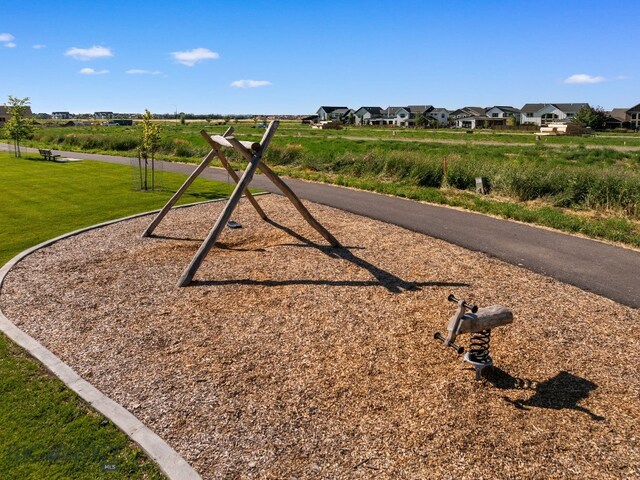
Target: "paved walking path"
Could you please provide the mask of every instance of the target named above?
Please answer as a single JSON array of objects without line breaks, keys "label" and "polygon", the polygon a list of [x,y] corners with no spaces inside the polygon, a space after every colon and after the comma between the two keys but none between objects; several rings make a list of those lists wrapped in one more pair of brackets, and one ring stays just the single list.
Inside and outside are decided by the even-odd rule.
[{"label": "paved walking path", "polygon": [[[554,278],[635,308],[640,308],[640,252],[554,231],[465,211],[362,191],[292,179],[287,179],[287,183],[301,198],[390,223],[462,246],[471,250],[483,252],[505,261]],[[130,165],[131,158],[55,150],[63,156]],[[161,162],[163,170],[186,174],[190,174],[196,166],[169,162]],[[264,176],[256,175],[252,183],[253,187],[275,193],[280,193]],[[227,181],[227,172],[218,168],[209,168],[202,174],[204,178]]]}]

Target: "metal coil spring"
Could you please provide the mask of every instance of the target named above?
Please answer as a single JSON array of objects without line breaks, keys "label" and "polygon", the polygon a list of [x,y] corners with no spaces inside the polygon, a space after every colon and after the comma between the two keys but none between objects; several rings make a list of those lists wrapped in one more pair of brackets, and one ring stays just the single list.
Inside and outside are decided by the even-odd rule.
[{"label": "metal coil spring", "polygon": [[487,329],[471,334],[470,346],[468,354],[469,360],[479,363],[491,363],[491,358],[489,355],[491,329]]}]

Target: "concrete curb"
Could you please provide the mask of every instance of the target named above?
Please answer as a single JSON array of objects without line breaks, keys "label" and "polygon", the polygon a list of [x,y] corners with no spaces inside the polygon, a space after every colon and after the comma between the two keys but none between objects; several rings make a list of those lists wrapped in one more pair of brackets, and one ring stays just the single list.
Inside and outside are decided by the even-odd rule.
[{"label": "concrete curb", "polygon": [[[14,325],[0,310],[0,330],[15,343],[24,349],[33,357],[42,363],[49,371],[94,408],[117,426],[151,458],[169,479],[201,479],[200,475],[169,445],[120,404],[116,403],[78,375],[75,371],[37,341]],[[64,239],[89,231],[113,224],[155,213],[160,210],[155,210],[102,223],[74,231],[44,242],[26,250],[15,256],[0,269],[0,292],[6,275],[16,264],[34,252]],[[191,206],[228,200],[225,198],[177,206],[173,208],[183,208]],[[261,195],[266,193],[253,194]]]}]

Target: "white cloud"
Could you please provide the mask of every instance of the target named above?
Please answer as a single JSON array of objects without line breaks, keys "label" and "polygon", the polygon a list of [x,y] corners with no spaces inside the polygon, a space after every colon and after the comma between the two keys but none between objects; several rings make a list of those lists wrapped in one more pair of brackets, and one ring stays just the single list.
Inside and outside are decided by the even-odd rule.
[{"label": "white cloud", "polygon": [[109,71],[107,70],[103,70],[97,71],[91,68],[84,68],[79,71],[80,74],[87,75],[103,75],[109,73]]},{"label": "white cloud", "polygon": [[4,43],[13,41],[15,38],[12,34],[6,33],[0,33],[0,42]]},{"label": "white cloud", "polygon": [[46,45],[41,44],[37,44],[32,46],[33,49],[41,49],[46,48]]},{"label": "white cloud", "polygon": [[197,63],[207,60],[212,60],[219,59],[219,54],[210,50],[206,48],[197,48],[192,50],[187,51],[171,52],[171,54],[176,61],[181,64],[188,66],[193,66]]},{"label": "white cloud", "polygon": [[152,71],[141,69],[131,69],[126,71],[127,74],[138,75],[158,75],[162,73],[159,71]]},{"label": "white cloud", "polygon": [[601,76],[594,76],[586,74],[575,74],[565,79],[563,83],[568,84],[595,84],[600,83],[605,81],[605,78]]},{"label": "white cloud", "polygon": [[9,42],[4,44],[4,47],[9,48],[15,48],[17,46],[16,43],[12,42]]},{"label": "white cloud", "polygon": [[100,46],[93,46],[93,47],[85,49],[74,47],[67,50],[64,55],[69,56],[77,60],[84,61],[107,57],[112,57],[113,54],[109,48]]},{"label": "white cloud", "polygon": [[255,88],[259,87],[272,85],[272,83],[268,81],[260,80],[238,80],[231,83],[230,86],[236,88]]}]

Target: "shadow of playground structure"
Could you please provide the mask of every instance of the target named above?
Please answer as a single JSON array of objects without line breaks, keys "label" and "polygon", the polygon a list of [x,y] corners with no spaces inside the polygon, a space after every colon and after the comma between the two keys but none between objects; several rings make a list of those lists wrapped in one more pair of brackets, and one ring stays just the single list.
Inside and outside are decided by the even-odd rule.
[{"label": "shadow of playground structure", "polygon": [[[351,250],[359,249],[363,247],[336,247],[321,245],[315,243],[292,230],[268,218],[267,223],[283,231],[300,242],[282,245],[284,246],[305,247],[314,248],[331,258],[345,260],[369,272],[375,280],[366,281],[332,280],[315,280],[307,279],[276,281],[268,280],[260,281],[249,279],[225,280],[193,280],[192,285],[199,285],[214,286],[234,284],[269,286],[295,285],[354,286],[382,286],[392,293],[399,293],[410,290],[418,290],[422,287],[431,287],[435,286],[448,287],[468,287],[468,283],[448,282],[410,282],[402,279],[388,271],[382,269],[353,254]],[[216,245],[223,248],[227,248],[223,245]]]},{"label": "shadow of playground structure", "polygon": [[595,414],[585,407],[581,406],[579,402],[589,397],[590,393],[599,387],[596,384],[588,380],[563,371],[551,378],[534,386],[529,386],[532,382],[514,377],[494,366],[485,375],[486,380],[495,387],[501,389],[513,389],[530,388],[535,389],[534,395],[526,400],[512,400],[507,397],[502,397],[518,409],[527,410],[531,407],[559,410],[566,409],[575,410],[587,414],[595,421],[602,421],[606,418]]}]

